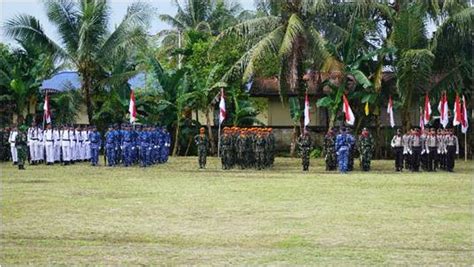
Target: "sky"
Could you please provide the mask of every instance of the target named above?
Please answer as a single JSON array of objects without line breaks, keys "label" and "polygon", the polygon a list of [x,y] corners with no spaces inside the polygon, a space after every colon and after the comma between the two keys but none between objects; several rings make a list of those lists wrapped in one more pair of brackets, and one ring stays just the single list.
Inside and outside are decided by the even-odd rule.
[{"label": "sky", "polygon": [[[56,33],[56,28],[51,24],[50,24],[46,15],[44,7],[41,0],[0,0],[0,25],[2,25],[8,20],[19,14],[27,14],[35,16],[41,23],[48,36],[52,36],[55,41],[58,41],[58,36]],[[129,4],[133,2],[132,0],[109,0],[111,8],[111,13],[110,26],[112,27],[120,22],[124,15]],[[148,2],[155,9],[157,14],[167,14],[174,15],[176,12],[176,8],[173,0],[140,0],[143,2]],[[156,17],[153,21],[149,30],[150,35],[156,33],[163,29],[168,28],[167,24],[163,23]],[[239,0],[240,3],[244,9],[254,9],[254,0]],[[3,29],[0,29],[0,41],[13,45],[15,41],[5,35]]]}]

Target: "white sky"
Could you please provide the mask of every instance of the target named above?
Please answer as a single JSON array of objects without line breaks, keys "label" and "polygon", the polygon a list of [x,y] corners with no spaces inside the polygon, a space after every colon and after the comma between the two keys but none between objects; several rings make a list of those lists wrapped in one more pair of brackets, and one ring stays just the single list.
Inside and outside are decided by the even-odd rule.
[{"label": "white sky", "polygon": [[[56,32],[56,28],[51,24],[50,24],[46,15],[44,7],[41,0],[0,0],[0,25],[3,25],[7,20],[12,18],[19,14],[27,14],[35,16],[41,23],[46,33],[57,41],[58,39]],[[128,5],[135,1],[129,0],[109,0],[111,11],[110,26],[113,26],[119,23],[125,14]],[[176,11],[172,0],[142,0],[140,1],[150,3],[156,10],[157,14],[167,14],[174,15]],[[163,23],[156,17],[153,21],[148,33],[153,34],[163,29],[168,28],[167,24]],[[254,0],[239,0],[239,1],[244,9],[254,9]],[[15,41],[5,36],[3,29],[0,29],[0,42],[11,44]]]}]

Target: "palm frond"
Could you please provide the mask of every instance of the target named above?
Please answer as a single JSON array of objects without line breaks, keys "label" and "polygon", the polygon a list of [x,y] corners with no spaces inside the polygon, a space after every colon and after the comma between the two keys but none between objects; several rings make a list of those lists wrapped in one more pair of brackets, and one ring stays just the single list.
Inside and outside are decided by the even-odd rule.
[{"label": "palm frond", "polygon": [[282,56],[286,57],[292,52],[295,42],[304,35],[305,28],[304,27],[303,22],[296,13],[293,13],[290,17],[287,24],[285,34],[280,46],[279,55]]},{"label": "palm frond", "polygon": [[65,44],[67,50],[71,53],[75,52],[78,47],[79,38],[78,34],[80,14],[76,2],[69,0],[46,0],[45,3],[48,19],[57,26],[63,43]]}]

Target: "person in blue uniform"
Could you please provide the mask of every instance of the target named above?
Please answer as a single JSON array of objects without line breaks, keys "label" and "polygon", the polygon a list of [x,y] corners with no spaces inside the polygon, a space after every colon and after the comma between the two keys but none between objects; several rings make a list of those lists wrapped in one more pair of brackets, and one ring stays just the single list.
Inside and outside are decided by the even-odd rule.
[{"label": "person in blue uniform", "polygon": [[146,167],[149,165],[150,147],[150,135],[148,127],[144,126],[139,134],[140,154],[140,166],[142,167]]},{"label": "person in blue uniform", "polygon": [[88,136],[90,143],[91,157],[90,161],[92,166],[96,166],[98,165],[100,146],[101,148],[101,138],[100,134],[97,130],[96,126],[93,126],[91,132],[89,132],[89,136]]},{"label": "person in blue uniform", "polygon": [[348,170],[349,153],[351,148],[351,143],[350,138],[346,132],[346,128],[342,127],[339,134],[336,137],[336,141],[335,146],[337,157],[339,169],[341,173],[346,173]]},{"label": "person in blue uniform", "polygon": [[131,128],[128,124],[122,129],[122,137],[121,139],[122,143],[121,147],[122,149],[122,153],[123,163],[125,167],[128,167],[132,165],[133,159],[132,151],[133,145],[133,138]]},{"label": "person in blue uniform", "polygon": [[122,155],[121,146],[122,140],[121,142],[122,136],[122,131],[119,124],[115,124],[114,127],[115,143],[114,141],[115,147],[115,162],[116,166],[118,163],[119,165],[122,160]]},{"label": "person in blue uniform", "polygon": [[116,137],[115,132],[113,128],[113,126],[109,126],[108,130],[105,135],[105,150],[107,161],[108,166],[115,166],[115,159],[116,153],[115,155],[116,141]]},{"label": "person in blue uniform", "polygon": [[151,158],[150,160],[152,164],[155,164],[159,162],[159,148],[160,136],[157,127],[151,127],[150,138],[151,136],[151,144],[152,142],[151,149]]}]

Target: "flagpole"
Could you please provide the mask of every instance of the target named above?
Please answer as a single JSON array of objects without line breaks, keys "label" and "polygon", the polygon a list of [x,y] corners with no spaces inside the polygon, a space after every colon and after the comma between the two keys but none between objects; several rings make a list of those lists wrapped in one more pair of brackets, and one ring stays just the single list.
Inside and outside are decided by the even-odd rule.
[{"label": "flagpole", "polygon": [[219,121],[218,132],[218,149],[217,154],[218,152],[217,156],[220,157],[220,144],[221,140],[220,136],[221,132],[221,124]]},{"label": "flagpole", "polygon": [[466,162],[467,160],[468,151],[467,142],[467,130],[466,133],[464,133],[464,155],[465,153],[464,158]]}]

